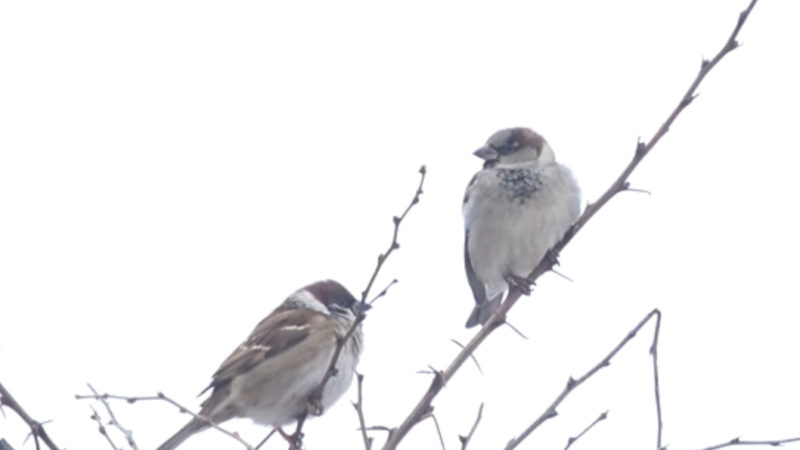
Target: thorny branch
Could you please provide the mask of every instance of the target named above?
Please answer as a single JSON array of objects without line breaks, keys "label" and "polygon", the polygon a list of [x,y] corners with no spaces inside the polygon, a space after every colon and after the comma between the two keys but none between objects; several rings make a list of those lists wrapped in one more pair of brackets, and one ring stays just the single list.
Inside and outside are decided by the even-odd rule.
[{"label": "thorny branch", "polygon": [[606,420],[608,415],[608,411],[605,411],[598,416],[594,421],[577,435],[569,438],[567,444],[563,450],[567,450],[576,442],[595,426],[600,422]]},{"label": "thorny branch", "polygon": [[[520,434],[519,437],[512,438],[505,447],[506,450],[510,450],[515,448],[526,438],[543,423],[549,419],[554,417],[558,414],[556,409],[567,396],[575,389],[586,381],[597,372],[610,365],[612,359],[628,342],[634,338],[644,325],[648,323],[652,317],[656,316],[656,327],[654,333],[654,342],[657,342],[657,335],[661,318],[661,314],[658,309],[654,309],[643,318],[614,348],[610,353],[587,372],[577,380],[571,377],[568,380],[564,389],[539,417]],[[655,368],[657,374],[657,364]]]},{"label": "thorny branch", "polygon": [[[358,313],[356,319],[346,333],[337,340],[337,345],[325,375],[318,386],[311,394],[308,402],[310,406],[298,422],[298,426],[294,434],[294,438],[301,442],[302,436],[302,424],[309,413],[321,414],[320,400],[325,386],[329,380],[336,372],[335,366],[345,344],[366,317],[364,313],[367,304],[367,300],[373,285],[384,264],[390,255],[401,246],[398,241],[400,225],[414,206],[419,203],[423,190],[426,173],[426,168],[423,164],[419,170],[420,178],[418,186],[412,199],[401,215],[393,217],[394,228],[391,242],[387,250],[383,253],[379,254],[376,265],[366,287],[362,293],[360,302],[357,309]],[[387,289],[395,283],[388,284]],[[383,295],[385,289],[376,299]]]},{"label": "thorny branch", "polygon": [[215,429],[232,438],[241,444],[248,450],[254,450],[254,447],[242,439],[237,432],[233,432],[223,428],[218,424],[204,416],[194,413],[189,409],[159,391],[155,396],[135,396],[129,397],[105,393],[101,394],[94,393],[89,395],[75,395],[76,400],[81,400],[88,399],[100,401],[113,400],[122,400],[132,404],[141,401],[164,401],[178,408],[181,413],[185,413],[208,424],[210,427]]},{"label": "thorny branch", "polygon": [[52,440],[46,432],[42,424],[31,417],[0,382],[0,406],[6,405],[13,411],[27,424],[30,429],[30,433],[33,438],[37,450],[40,450],[40,440],[51,450],[58,450],[59,448]]},{"label": "thorny branch", "polygon": [[[633,158],[618,177],[597,201],[588,205],[581,216],[551,251],[552,255],[543,259],[529,275],[528,280],[533,284],[545,273],[551,270],[557,262],[556,257],[592,217],[617,194],[630,189],[628,180],[631,174],[667,132],[680,113],[696,98],[696,90],[709,72],[730,52],[739,46],[736,38],[758,0],[752,0],[747,8],[741,12],[733,31],[721,50],[710,61],[704,60],[699,71],[691,85],[662,125],[647,143],[638,142]],[[454,375],[469,356],[496,328],[505,322],[506,315],[523,293],[516,287],[512,287],[503,303],[443,372],[439,373],[432,381],[430,386],[404,420],[390,435],[383,448],[387,450],[395,449],[408,433],[420,420],[423,415],[432,409],[431,403],[441,390]]]}]

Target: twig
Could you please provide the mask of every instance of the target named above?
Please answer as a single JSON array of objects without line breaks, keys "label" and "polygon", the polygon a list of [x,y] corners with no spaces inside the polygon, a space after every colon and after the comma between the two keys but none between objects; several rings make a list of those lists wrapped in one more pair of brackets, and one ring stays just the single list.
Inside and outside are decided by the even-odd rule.
[{"label": "twig", "polygon": [[[692,101],[696,96],[695,92],[702,81],[724,56],[737,47],[736,37],[749,15],[757,0],[752,0],[747,9],[740,13],[736,26],[725,45],[711,61],[704,61],[697,76],[670,115],[646,144],[640,141],[637,145],[633,158],[619,176],[596,202],[588,204],[581,216],[552,250],[552,255],[557,255],[574,237],[595,214],[618,193],[629,188],[628,178],[647,155],[667,132],[677,117]],[[512,287],[503,303],[490,317],[486,323],[473,337],[461,352],[457,355],[444,372],[437,376],[412,410],[390,436],[383,448],[387,450],[395,449],[398,444],[417,423],[422,414],[431,409],[431,403],[447,382],[451,379],[471,353],[504,321],[507,313],[521,296],[521,291],[516,287]],[[528,277],[532,285],[536,280],[555,266],[556,258],[545,257],[534,269]]]},{"label": "twig", "polygon": [[259,450],[276,432],[276,428],[273,428],[267,435],[255,448],[255,450]]},{"label": "twig", "polygon": [[720,444],[703,448],[698,450],[716,450],[728,447],[739,446],[765,446],[778,447],[788,443],[796,442],[800,442],[800,437],[798,437],[780,440],[768,440],[754,441],[742,440],[737,437],[725,443]]},{"label": "twig", "polygon": [[164,401],[178,408],[181,413],[185,413],[207,424],[212,428],[230,437],[240,443],[248,450],[255,450],[254,447],[242,439],[237,432],[230,431],[222,427],[213,421],[204,416],[194,413],[189,409],[159,391],[155,396],[127,396],[108,394],[75,395],[75,398],[79,400],[89,399],[98,400],[120,400],[125,401],[131,404],[141,401]]},{"label": "twig", "polygon": [[[473,361],[480,374],[483,375],[483,372],[481,367],[477,359],[474,354],[470,354],[470,357]],[[450,339],[450,341],[454,343],[462,349],[466,347],[458,341],[454,339]]]},{"label": "twig", "polygon": [[666,447],[662,447],[662,438],[663,426],[661,406],[658,361],[658,342],[660,334],[661,314],[659,313],[656,320],[653,339],[650,349],[650,353],[652,358],[654,382],[654,394],[657,417],[657,450],[666,450]]},{"label": "twig", "polygon": [[89,406],[93,413],[90,418],[96,422],[98,426],[98,430],[100,434],[104,437],[111,446],[113,450],[119,450],[108,433],[101,418],[93,406]]},{"label": "twig", "polygon": [[29,416],[27,412],[22,407],[6,389],[0,382],[0,405],[4,405],[9,407],[13,411],[27,424],[30,429],[30,433],[34,440],[37,450],[40,449],[39,439],[51,450],[58,450],[58,446],[51,439],[44,429],[43,425]]},{"label": "twig", "polygon": [[[138,447],[133,438],[132,431],[128,430],[119,423],[110,406],[107,400],[101,398],[99,401],[103,404],[110,418],[108,424],[113,426],[119,430],[125,437],[130,447],[134,450],[138,450]],[[98,395],[98,393],[91,384],[87,383],[87,385],[94,395]],[[96,411],[93,410],[96,416],[97,415]]]},{"label": "twig", "polygon": [[608,410],[599,415],[593,422],[577,435],[569,438],[567,444],[563,450],[567,450],[577,441],[596,425],[600,422],[606,419],[608,415]]},{"label": "twig", "polygon": [[473,436],[482,417],[482,414],[484,405],[485,404],[481,403],[478,412],[477,416],[469,432],[466,436],[459,435],[459,439],[462,445],[460,450],[466,450],[469,443]]},{"label": "twig", "polygon": [[610,353],[587,372],[577,380],[571,377],[567,381],[566,385],[562,391],[540,416],[517,437],[511,439],[505,447],[506,450],[510,450],[515,448],[526,438],[543,423],[549,419],[557,415],[556,409],[565,398],[575,389],[600,370],[610,365],[612,358],[631,340],[632,340],[641,329],[652,317],[656,316],[660,319],[661,314],[658,309],[654,309],[643,318],[616,346]]},{"label": "twig", "polygon": [[394,228],[391,242],[387,250],[383,253],[379,254],[376,265],[365,289],[362,293],[357,312],[357,316],[353,323],[344,336],[337,339],[337,344],[326,372],[318,387],[310,394],[308,403],[311,407],[306,409],[298,423],[298,427],[294,434],[300,439],[303,421],[314,408],[321,412],[320,401],[325,385],[336,372],[336,363],[345,344],[360,325],[366,317],[364,313],[367,303],[367,299],[374,283],[382,267],[390,255],[400,247],[398,237],[400,226],[412,208],[420,201],[420,197],[423,193],[423,189],[426,173],[426,168],[423,164],[419,170],[420,178],[418,186],[412,199],[401,215],[393,217]]},{"label": "twig", "polygon": [[394,284],[398,283],[398,279],[393,279],[389,284],[370,301],[368,303],[370,306],[374,304],[377,300],[386,295],[388,291]]},{"label": "twig", "polygon": [[9,445],[5,439],[0,438],[0,450],[14,450],[14,449],[10,444]]},{"label": "twig", "polygon": [[439,423],[435,415],[431,413],[429,416],[432,420],[434,424],[440,443],[442,450],[446,450],[446,446],[444,440]]},{"label": "twig", "polygon": [[356,373],[357,381],[357,401],[352,403],[357,413],[363,442],[365,450],[371,450],[373,441],[373,439],[367,435],[367,429],[363,409],[363,374]]}]

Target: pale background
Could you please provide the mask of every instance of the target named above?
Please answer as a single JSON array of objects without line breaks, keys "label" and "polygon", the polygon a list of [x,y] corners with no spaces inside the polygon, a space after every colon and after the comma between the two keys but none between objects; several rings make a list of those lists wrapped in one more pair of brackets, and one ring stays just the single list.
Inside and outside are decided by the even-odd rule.
[{"label": "pale background", "polygon": [[[69,449],[109,449],[90,420],[90,403],[72,399],[90,381],[103,392],[147,396],[161,390],[192,407],[217,366],[261,318],[295,289],[320,278],[335,278],[359,294],[391,234],[391,217],[401,212],[416,186],[421,163],[430,169],[424,197],[401,230],[401,246],[376,283],[379,288],[395,277],[401,280],[368,316],[362,365],[367,419],[371,425],[397,426],[431,381],[417,370],[445,367],[473,332],[462,328],[472,304],[462,265],[461,195],[479,161],[470,154],[496,129],[523,124],[541,132],[581,181],[585,201],[597,198],[632,155],[638,136],[649,138],[684,92],[705,57],[712,57],[727,38],[746,0],[576,1],[566,2],[237,2],[183,1],[99,2],[3,2],[0,6],[0,380],[36,419],[53,421],[46,428],[58,444]],[[587,226],[562,255],[561,270],[575,281],[546,274],[534,295],[519,302],[509,319],[530,338],[525,341],[505,327],[476,352],[484,375],[469,362],[434,403],[448,449],[459,448],[457,434],[466,434],[482,401],[487,404],[472,449],[500,448],[546,408],[567,380],[593,366],[654,306],[664,311],[660,351],[665,444],[671,449],[701,447],[734,438],[782,438],[800,435],[800,383],[797,268],[798,240],[798,47],[800,2],[761,0],[740,36],[744,46],[727,57],[700,89],[700,95],[633,177],[634,186],[653,193],[620,195]],[[656,446],[649,327],[607,368],[578,390],[522,448],[559,449],[606,408],[610,416],[573,448],[640,449]],[[119,404],[114,409],[143,449],[153,448],[188,419],[166,403]],[[360,449],[352,390],[325,416],[306,426],[306,448]],[[0,432],[16,449],[33,447],[17,417],[6,408]],[[431,421],[414,429],[403,448],[434,449],[439,446]],[[191,439],[185,449],[241,448],[213,430]],[[241,420],[227,424],[255,442],[268,430]]]}]

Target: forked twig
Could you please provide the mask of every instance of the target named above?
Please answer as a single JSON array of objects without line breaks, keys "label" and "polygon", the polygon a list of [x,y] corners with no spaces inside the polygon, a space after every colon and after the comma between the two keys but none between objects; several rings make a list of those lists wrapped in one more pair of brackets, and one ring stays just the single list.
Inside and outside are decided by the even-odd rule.
[{"label": "forked twig", "polygon": [[[325,374],[319,385],[310,395],[308,403],[314,407],[306,410],[298,422],[298,427],[295,433],[295,438],[300,439],[302,426],[305,419],[314,408],[319,410],[320,400],[325,386],[329,380],[337,372],[335,367],[344,346],[366,317],[364,313],[367,304],[367,300],[373,285],[384,264],[390,255],[400,247],[398,237],[400,226],[410,211],[420,200],[426,175],[426,168],[423,164],[419,170],[420,178],[418,186],[412,199],[401,215],[393,217],[394,228],[391,242],[387,250],[378,256],[377,263],[361,296],[361,300],[357,309],[358,313],[352,325],[344,335],[337,339],[337,345]],[[387,288],[395,283],[391,283]]]},{"label": "forked twig", "polygon": [[[556,398],[536,420],[535,420],[517,437],[512,438],[505,447],[506,450],[510,450],[515,448],[536,429],[547,420],[557,415],[557,408],[566,397],[575,389],[586,381],[600,370],[610,365],[612,359],[628,342],[634,338],[637,334],[655,315],[658,324],[660,320],[661,314],[658,309],[654,309],[649,313],[616,345],[612,351],[586,373],[576,380],[570,377],[561,393]],[[657,327],[653,333],[657,333],[659,328]]]},{"label": "forked twig", "polygon": [[107,400],[121,400],[132,404],[141,401],[164,401],[178,408],[181,413],[185,413],[207,424],[211,427],[219,431],[235,440],[241,444],[248,450],[256,449],[250,444],[242,439],[237,432],[230,431],[222,427],[218,424],[206,417],[195,413],[186,407],[160,392],[153,396],[127,396],[108,394],[75,395],[75,399],[82,400],[89,399],[98,401]]}]

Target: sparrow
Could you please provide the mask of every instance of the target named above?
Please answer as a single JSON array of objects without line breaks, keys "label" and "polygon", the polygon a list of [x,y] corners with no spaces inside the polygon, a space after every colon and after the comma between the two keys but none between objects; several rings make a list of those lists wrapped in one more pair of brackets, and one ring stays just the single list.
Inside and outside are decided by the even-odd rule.
[{"label": "sparrow", "polygon": [[[303,416],[309,404],[309,396],[320,384],[327,371],[337,344],[349,330],[359,314],[370,307],[360,302],[337,281],[326,280],[313,283],[294,292],[255,327],[249,337],[230,354],[213,376],[210,384],[200,395],[211,389],[211,395],[202,404],[200,415],[217,424],[233,418],[246,417],[260,424],[279,428]],[[360,324],[345,344],[337,360],[335,373],[325,385],[318,405],[325,411],[349,388],[362,348],[362,332]],[[209,427],[208,422],[194,418],[157,449],[169,450],[177,447],[192,435]]]},{"label": "sparrow", "polygon": [[484,160],[483,168],[474,175],[466,190],[462,209],[465,225],[464,258],[467,278],[476,304],[466,323],[466,328],[485,323],[500,304],[504,292],[511,286],[516,286],[524,292],[529,292],[528,275],[578,218],[580,211],[580,189],[570,169],[556,162],[553,150],[542,136],[530,129],[518,127],[500,130],[492,135],[483,147],[473,153]]}]

